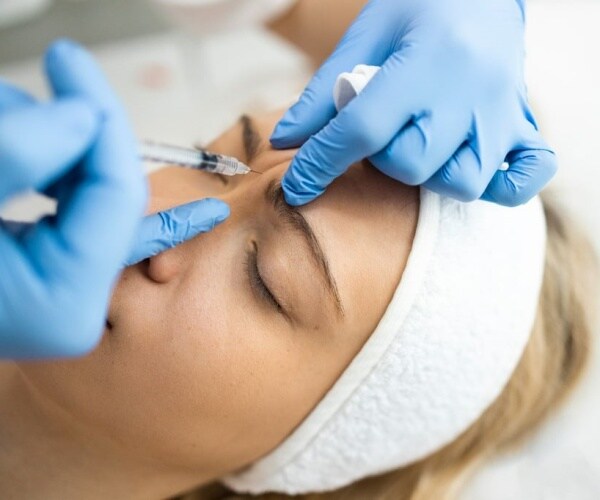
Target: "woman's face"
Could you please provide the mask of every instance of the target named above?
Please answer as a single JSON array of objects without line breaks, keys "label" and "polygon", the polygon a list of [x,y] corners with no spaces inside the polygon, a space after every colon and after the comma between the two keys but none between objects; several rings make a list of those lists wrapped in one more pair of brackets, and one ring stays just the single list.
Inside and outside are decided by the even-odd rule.
[{"label": "woman's face", "polygon": [[284,203],[278,183],[296,151],[273,151],[267,141],[280,113],[244,119],[207,147],[212,150],[235,156],[262,173],[227,179],[171,166],[151,176],[152,212],[208,196],[219,197],[231,206],[231,218],[211,232],[125,270],[116,287],[108,317],[110,324],[98,349],[81,360],[23,365],[22,370],[40,392],[50,397],[79,421],[107,435],[139,455],[169,465],[221,475],[250,463],[282,442],[322,398],[372,333],[388,304],[402,274],[411,247],[418,211],[418,191],[388,179],[366,164],[355,165],[314,202],[297,210]]}]

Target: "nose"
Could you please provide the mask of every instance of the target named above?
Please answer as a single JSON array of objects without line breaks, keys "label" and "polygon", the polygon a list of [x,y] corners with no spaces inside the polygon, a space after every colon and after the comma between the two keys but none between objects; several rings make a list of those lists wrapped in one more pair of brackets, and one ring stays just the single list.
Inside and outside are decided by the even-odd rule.
[{"label": "nose", "polygon": [[179,246],[168,250],[148,259],[146,266],[145,273],[149,279],[159,284],[164,284],[172,281],[180,274],[185,263],[184,249],[182,244]]}]

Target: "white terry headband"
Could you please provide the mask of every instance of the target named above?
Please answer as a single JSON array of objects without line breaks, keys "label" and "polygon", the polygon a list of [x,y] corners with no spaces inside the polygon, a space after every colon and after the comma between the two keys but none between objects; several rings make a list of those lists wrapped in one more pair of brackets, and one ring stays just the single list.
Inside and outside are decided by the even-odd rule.
[{"label": "white terry headband", "polygon": [[465,204],[421,189],[419,216],[414,242],[403,276],[389,305],[373,334],[324,398],[291,435],[273,451],[244,470],[224,478],[223,482],[235,491],[257,494],[270,491],[291,494],[325,491],[342,487],[365,477],[386,472],[410,464],[435,452],[458,437],[493,403],[508,381],[521,356],[533,326],[543,274],[546,233],[543,211],[539,197],[518,208],[506,208],[482,201]]}]

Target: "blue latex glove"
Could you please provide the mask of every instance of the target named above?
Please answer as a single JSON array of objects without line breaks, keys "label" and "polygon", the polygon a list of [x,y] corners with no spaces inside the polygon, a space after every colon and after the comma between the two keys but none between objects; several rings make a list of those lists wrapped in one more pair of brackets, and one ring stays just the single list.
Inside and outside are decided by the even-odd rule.
[{"label": "blue latex glove", "polygon": [[[353,163],[368,158],[382,172],[406,184],[424,186],[439,193],[465,201],[481,198],[508,206],[522,204],[540,191],[557,170],[555,156],[540,136],[527,100],[523,74],[524,50],[524,22],[523,5],[513,0],[371,0],[345,35],[333,54],[318,71],[296,104],[286,114],[275,129],[271,142],[277,148],[302,147],[286,173],[282,182],[287,202],[299,206],[319,196],[330,183]],[[337,75],[352,70],[357,63],[383,67],[361,94],[336,115],[332,92]],[[505,160],[509,163],[509,170],[498,170]]]},{"label": "blue latex glove", "polygon": [[141,218],[146,202],[146,186],[137,156],[136,143],[122,108],[99,69],[87,52],[71,41],[59,41],[51,47],[46,56],[46,71],[55,97],[50,103],[39,103],[21,91],[0,81],[0,204],[13,195],[33,188],[53,195],[58,201],[57,213],[32,225],[0,221],[0,358],[32,358],[78,356],[90,351],[101,338],[112,286],[124,262],[133,263],[171,247],[203,231],[209,230],[230,213],[227,205],[216,200],[204,200],[144,219]]}]

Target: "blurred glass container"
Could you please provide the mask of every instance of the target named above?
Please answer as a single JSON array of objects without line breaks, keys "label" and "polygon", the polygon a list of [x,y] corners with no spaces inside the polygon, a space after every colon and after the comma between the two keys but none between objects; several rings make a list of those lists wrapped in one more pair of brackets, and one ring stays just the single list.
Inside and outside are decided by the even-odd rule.
[{"label": "blurred glass container", "polygon": [[12,25],[27,21],[31,18],[36,16],[45,11],[51,4],[53,0],[0,0],[0,29]]},{"label": "blurred glass container", "polygon": [[255,25],[259,25],[280,14],[293,4],[296,0],[153,0],[174,24],[193,34],[202,36],[240,29]]}]

